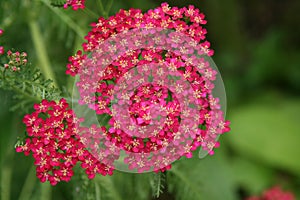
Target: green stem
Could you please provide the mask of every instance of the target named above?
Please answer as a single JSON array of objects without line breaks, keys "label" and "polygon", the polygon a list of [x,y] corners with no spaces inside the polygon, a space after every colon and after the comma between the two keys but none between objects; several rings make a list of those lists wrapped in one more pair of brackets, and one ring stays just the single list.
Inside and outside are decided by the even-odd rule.
[{"label": "green stem", "polygon": [[107,3],[106,10],[106,11],[108,15],[110,11],[113,4],[114,0],[109,0],[108,5]]},{"label": "green stem", "polygon": [[82,11],[90,16],[90,17],[98,19],[99,16],[95,13],[89,9],[87,8],[83,9]]},{"label": "green stem", "polygon": [[47,49],[43,40],[43,38],[37,22],[36,20],[32,19],[30,19],[29,24],[31,35],[38,58],[40,64],[40,68],[44,75],[46,79],[49,79],[53,80],[53,83],[56,88],[58,86],[56,81],[55,76],[50,63],[47,53]]},{"label": "green stem", "polygon": [[35,167],[33,164],[29,171],[25,181],[22,188],[19,198],[19,200],[30,200],[32,194],[35,188],[34,187],[36,182],[35,171]]},{"label": "green stem", "polygon": [[70,17],[63,12],[57,8],[55,8],[48,3],[47,1],[43,0],[40,1],[43,3],[52,11],[64,22],[72,29],[73,29],[78,36],[83,40],[85,35],[85,33],[81,28],[81,27],[76,24]]},{"label": "green stem", "polygon": [[52,190],[51,186],[49,182],[44,182],[46,183],[41,183],[41,195],[40,200],[48,200],[52,199],[51,196]]},{"label": "green stem", "polygon": [[1,199],[4,200],[10,200],[10,194],[11,190],[10,188],[11,184],[12,174],[13,169],[11,165],[14,154],[10,153],[13,151],[10,151],[7,156],[8,160],[5,161],[7,162],[2,165],[1,174]]},{"label": "green stem", "polygon": [[101,200],[101,196],[100,198],[101,193],[100,188],[98,182],[95,181],[95,196],[96,200]]},{"label": "green stem", "polygon": [[108,5],[107,3],[105,10],[102,2],[102,0],[97,0],[98,5],[100,9],[100,11],[102,15],[104,18],[108,18],[109,17],[108,15],[113,3],[113,0],[109,0]]},{"label": "green stem", "polygon": [[104,18],[108,18],[108,13],[106,13],[106,11],[104,9],[103,5],[102,0],[97,0],[97,3],[100,9],[101,14]]}]

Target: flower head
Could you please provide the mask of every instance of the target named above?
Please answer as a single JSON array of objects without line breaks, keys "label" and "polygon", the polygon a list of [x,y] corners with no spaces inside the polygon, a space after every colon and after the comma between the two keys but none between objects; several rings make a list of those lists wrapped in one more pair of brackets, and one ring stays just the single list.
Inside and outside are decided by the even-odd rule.
[{"label": "flower head", "polygon": [[282,190],[280,186],[275,186],[271,188],[265,191],[264,191],[262,195],[258,197],[259,196],[255,196],[247,198],[246,200],[295,200],[295,198],[294,194],[290,192],[286,192]]},{"label": "flower head", "polygon": [[[99,116],[109,116],[109,122],[102,127],[105,137],[113,149],[124,150],[128,155],[124,160],[129,169],[136,169],[140,172],[152,169],[156,171],[169,169],[171,162],[183,156],[192,157],[192,152],[200,146],[210,154],[214,154],[213,149],[219,146],[217,139],[220,134],[229,131],[229,122],[225,121],[218,97],[213,96],[214,83],[217,72],[205,58],[212,56],[214,52],[210,48],[210,43],[205,39],[207,31],[203,26],[206,22],[202,13],[192,5],[187,8],[170,7],[166,2],[159,7],[142,14],[140,9],[121,10],[115,15],[105,19],[101,17],[95,22],[91,24],[92,30],[85,36],[86,41],[83,45],[83,51],[78,51],[76,55],[69,58],[66,73],[73,76],[79,75],[80,79],[76,84],[80,95],[78,103],[87,105]],[[109,150],[109,152],[118,153],[118,151]],[[92,56],[87,56],[90,52]]]},{"label": "flower head", "polygon": [[76,10],[80,9],[84,9],[85,7],[85,0],[67,0],[65,4],[64,3],[64,7],[65,9],[69,7],[73,7],[71,8],[76,11]]},{"label": "flower head", "polygon": [[89,178],[94,178],[96,173],[100,173],[103,175],[112,174],[112,168],[99,162],[86,148],[86,147],[82,142],[79,133],[81,130],[79,124],[82,120],[77,118],[73,111],[70,109],[68,104],[65,99],[62,99],[58,102],[44,100],[40,103],[34,105],[35,112],[25,115],[23,121],[26,126],[28,137],[23,144],[16,147],[16,152],[23,152],[27,157],[31,153],[35,161],[36,173],[41,182],[49,181],[52,185],[56,185],[58,182],[63,181],[68,182],[74,174],[73,169],[77,162],[82,162],[81,166],[85,169]]},{"label": "flower head", "polygon": [[10,50],[8,51],[7,52],[7,58],[9,59],[8,63],[4,64],[4,68],[9,70],[13,72],[17,72],[21,70],[22,67],[26,66],[27,62],[27,53],[25,52],[19,53],[21,52],[15,51],[17,52],[13,52]]}]

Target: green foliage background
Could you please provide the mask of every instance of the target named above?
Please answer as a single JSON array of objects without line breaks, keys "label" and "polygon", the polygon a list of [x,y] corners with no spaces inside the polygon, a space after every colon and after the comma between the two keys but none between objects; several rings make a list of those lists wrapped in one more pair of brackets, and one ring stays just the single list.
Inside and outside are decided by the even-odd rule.
[{"label": "green foliage background", "polygon": [[[296,0],[279,1],[265,0],[229,0],[225,1],[217,0],[166,1],[173,6],[185,6],[192,3],[207,15],[208,38],[215,52],[214,60],[221,72],[226,87],[228,102],[227,117],[232,123],[232,131],[221,137],[221,146],[213,157],[209,157],[199,160],[195,155],[193,159],[180,159],[166,175],[164,192],[158,199],[173,200],[238,200],[250,195],[260,194],[264,190],[275,185],[281,185],[284,189],[293,191],[300,200],[300,130],[299,126],[300,118],[300,25],[300,1]],[[57,84],[64,91],[71,93],[73,79],[65,74],[65,66],[69,56],[79,49],[85,35],[89,30],[89,24],[98,18],[84,11],[74,12],[70,9],[66,10],[50,7],[47,0],[0,0],[0,28],[4,29],[5,33],[0,40],[5,47],[28,52],[28,60],[43,70],[43,65],[49,65],[53,69]],[[22,123],[23,110],[12,111],[8,109],[18,103],[12,99],[13,93],[0,90],[1,188],[1,200],[18,199],[22,200],[31,199],[84,199],[77,190],[81,188],[75,177],[71,183],[62,183],[54,187],[39,183],[32,167],[32,159],[14,152],[14,146],[17,137],[23,135],[24,127]],[[157,199],[151,196],[151,174],[129,174],[117,172],[111,177],[97,177],[94,182],[85,182],[87,189],[94,195],[89,198],[130,200],[135,199]],[[133,7],[146,11],[159,5],[163,1],[153,0],[133,0],[129,1],[115,0],[108,15],[115,14],[120,8],[127,9]],[[95,0],[86,0],[88,7],[100,16],[99,7]],[[103,0],[103,4],[107,5],[108,1]],[[52,76],[46,71],[46,77]],[[40,56],[45,53],[46,59]],[[90,194],[83,194],[85,198]],[[42,47],[36,44],[43,43]]]}]

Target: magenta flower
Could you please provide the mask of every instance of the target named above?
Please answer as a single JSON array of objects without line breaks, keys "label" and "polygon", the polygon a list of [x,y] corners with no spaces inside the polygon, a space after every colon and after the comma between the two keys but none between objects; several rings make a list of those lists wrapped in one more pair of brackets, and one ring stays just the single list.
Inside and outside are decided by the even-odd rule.
[{"label": "magenta flower", "polygon": [[65,9],[69,7],[73,7],[71,8],[76,11],[76,10],[80,9],[84,9],[85,7],[85,0],[67,0],[65,4],[64,3],[64,7]]},{"label": "magenta flower", "polygon": [[83,120],[77,118],[64,98],[58,102],[50,101],[50,102],[44,99],[40,104],[35,104],[34,107],[35,111],[33,113],[25,115],[23,121],[26,126],[28,136],[27,137],[24,144],[16,147],[16,152],[23,152],[27,157],[31,152],[36,168],[36,173],[41,182],[49,181],[52,185],[56,185],[58,182],[63,181],[68,182],[73,175],[73,169],[77,162],[82,162],[81,166],[85,169],[89,178],[94,178],[95,174],[99,173],[103,175],[112,174],[112,168],[106,165],[101,163],[87,150],[80,137],[80,133],[86,130],[78,125]]},{"label": "magenta flower", "polygon": [[99,116],[109,116],[108,124],[102,127],[100,143],[108,148],[99,150],[96,143],[90,141],[90,136],[86,137],[88,147],[101,154],[105,155],[110,152],[116,155],[110,158],[101,155],[99,161],[112,166],[119,157],[119,152],[123,151],[128,155],[121,161],[126,163],[129,169],[135,169],[139,172],[151,170],[162,171],[169,169],[172,162],[183,156],[191,158],[195,150],[200,147],[211,155],[215,154],[213,149],[221,145],[216,141],[219,135],[229,131],[229,122],[224,120],[224,115],[220,105],[220,98],[213,96],[214,82],[217,77],[217,72],[207,58],[213,55],[214,51],[210,49],[210,43],[205,39],[207,32],[203,25],[207,23],[202,13],[193,6],[185,8],[170,7],[166,2],[159,7],[142,14],[140,9],[121,10],[115,15],[105,19],[101,16],[97,22],[91,23],[92,30],[85,36],[86,41],[83,45],[83,51],[78,51],[76,55],[70,57],[66,73],[74,76],[79,74],[80,79],[76,84],[79,94],[79,105],[87,105]]},{"label": "magenta flower", "polygon": [[[3,55],[5,51],[4,52],[4,47],[2,46],[0,46],[0,55]],[[0,31],[0,37],[4,32],[1,28]]]},{"label": "magenta flower", "polygon": [[286,192],[282,190],[280,186],[275,186],[271,188],[265,191],[264,191],[262,195],[258,197],[259,196],[255,196],[247,198],[246,200],[294,200],[296,199],[293,193],[289,192]]},{"label": "magenta flower", "polygon": [[0,46],[0,55],[3,55],[5,51],[3,46]]}]

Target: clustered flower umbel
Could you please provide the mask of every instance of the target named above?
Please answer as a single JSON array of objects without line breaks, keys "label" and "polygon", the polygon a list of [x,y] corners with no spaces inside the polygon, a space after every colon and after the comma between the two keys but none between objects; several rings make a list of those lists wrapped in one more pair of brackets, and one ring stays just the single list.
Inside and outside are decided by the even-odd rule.
[{"label": "clustered flower umbel", "polygon": [[67,0],[65,4],[64,3],[64,7],[65,9],[69,7],[73,7],[71,8],[76,11],[76,10],[80,9],[84,9],[85,7],[85,0]]},{"label": "clustered flower umbel", "polygon": [[294,200],[296,199],[293,193],[287,191],[283,191],[280,186],[275,186],[271,188],[265,191],[264,191],[262,195],[258,197],[259,196],[255,196],[247,198],[246,200]]},{"label": "clustered flower umbel", "polygon": [[90,179],[94,178],[96,174],[111,175],[113,169],[103,164],[88,151],[85,145],[79,136],[79,132],[82,131],[86,132],[90,130],[79,127],[79,123],[83,120],[77,118],[64,98],[57,102],[44,100],[40,103],[34,105],[35,112],[25,115],[23,121],[26,126],[27,136],[24,144],[19,145],[15,148],[17,152],[23,152],[28,156],[31,152],[34,159],[34,164],[36,167],[36,174],[41,182],[49,181],[52,185],[56,185],[59,181],[69,181],[73,175],[73,169],[77,162],[80,162],[82,167]]},{"label": "clustered flower umbel", "polygon": [[[178,55],[184,52],[188,54],[189,49],[185,50],[181,48],[180,43],[181,38],[176,37],[176,33],[183,34],[193,40],[196,44],[199,55],[213,56],[213,50],[209,49],[210,43],[205,40],[206,30],[201,26],[207,23],[202,13],[192,5],[187,8],[170,7],[165,2],[161,6],[144,14],[139,9],[121,10],[115,15],[105,19],[101,16],[97,22],[91,24],[92,29],[85,38],[87,42],[83,44],[83,51],[78,51],[76,55],[69,58],[70,64],[68,64],[66,73],[74,76],[80,74],[80,80],[77,84],[80,94],[79,104],[86,104],[99,115],[106,114],[110,115],[109,128],[102,127],[107,139],[117,147],[126,151],[131,154],[123,160],[129,164],[129,168],[136,168],[140,171],[145,171],[154,166],[155,171],[159,170],[163,171],[170,168],[170,161],[156,166],[152,163],[164,158],[152,156],[153,162],[145,163],[149,161],[149,157],[139,154],[130,153],[145,153],[162,148],[177,137],[181,138],[184,133],[178,132],[180,113],[180,108],[176,100],[176,96],[172,96],[171,100],[166,102],[168,91],[161,85],[144,85],[137,89],[135,93],[129,96],[131,119],[142,127],[149,124],[149,111],[151,104],[158,104],[166,110],[173,109],[168,114],[164,125],[158,133],[153,133],[153,137],[145,138],[135,137],[125,131],[126,127],[120,127],[120,121],[116,120],[119,114],[114,113],[111,102],[115,87],[119,80],[134,67],[155,63],[160,63],[168,68],[177,70],[191,85],[193,89],[193,95],[199,105],[198,116],[194,121],[199,126],[196,134],[192,136],[193,142],[187,143],[181,156],[192,157],[192,152],[200,146],[213,155],[213,148],[220,145],[216,141],[217,135],[230,131],[229,121],[224,121],[223,113],[220,109],[219,100],[213,97],[212,92],[217,72],[210,67],[208,62],[203,59],[197,63],[201,68],[193,66],[192,57]],[[107,39],[116,37],[117,34],[125,34],[136,29],[149,30],[155,28],[175,30],[174,38],[159,38],[180,50],[179,54],[165,49],[145,48],[131,51],[119,56],[102,71],[91,67],[92,69],[87,68],[87,53],[98,51],[101,57],[102,53],[101,48],[111,53],[112,58],[122,45],[101,47]],[[90,78],[91,74],[99,74],[97,81]],[[129,82],[135,82],[133,75]],[[169,161],[174,157],[168,155]],[[141,41],[137,40],[132,43]]]},{"label": "clustered flower umbel", "polygon": [[[8,62],[9,63],[4,64],[4,69],[13,72],[17,72],[21,70],[21,67],[26,65],[27,63],[27,53],[25,52],[17,52],[19,51],[14,52],[10,50],[8,50],[6,54],[7,54]],[[4,54],[5,52],[4,47],[2,46],[0,46],[0,56]],[[0,31],[0,36],[2,36],[4,32],[1,28]]]},{"label": "clustered flower umbel", "polygon": [[[137,28],[148,30],[152,28],[158,28],[172,30],[192,38],[199,54],[209,56],[213,55],[209,42],[205,41],[206,30],[201,26],[206,23],[202,13],[192,5],[187,8],[170,7],[165,2],[161,6],[144,14],[138,9],[123,10],[108,19],[100,17],[97,22],[91,24],[93,28],[86,37],[87,43],[83,44],[84,52],[80,51],[74,56],[70,57],[66,73],[73,76],[80,74],[80,80],[77,84],[80,95],[79,103],[87,105],[99,115],[107,114],[111,117],[106,127],[98,127],[94,125],[85,128],[79,125],[81,121],[69,107],[64,98],[57,102],[44,100],[34,106],[35,111],[25,116],[24,121],[27,128],[27,135],[25,143],[17,147],[17,152],[24,152],[26,156],[31,153],[35,160],[37,175],[42,182],[49,181],[53,185],[60,181],[69,181],[73,174],[73,168],[77,162],[81,162],[81,167],[85,169],[89,178],[94,178],[95,174],[111,175],[114,168],[114,161],[120,158],[120,151],[124,150],[128,155],[122,161],[128,165],[129,169],[135,169],[139,172],[151,170],[158,171],[163,171],[171,168],[171,162],[183,156],[192,157],[192,152],[201,147],[212,155],[214,147],[220,145],[216,140],[218,135],[229,131],[229,121],[224,121],[223,113],[220,109],[219,100],[212,95],[213,85],[217,72],[210,67],[209,63],[203,59],[196,64],[201,68],[193,66],[193,57],[188,56],[189,51],[181,48],[179,53],[187,55],[182,56],[176,51],[167,51],[163,49],[145,48],[130,51],[123,55],[119,56],[102,71],[93,71],[93,74],[101,74],[96,81],[88,78],[93,68],[89,69],[83,67],[88,59],[87,53],[97,50],[108,39]],[[188,99],[182,99],[158,81],[151,83],[144,82],[129,95],[125,94],[117,97],[117,105],[126,100],[129,104],[130,119],[138,126],[141,133],[154,121],[153,117],[160,117],[164,118],[164,123],[157,127],[148,138],[134,136],[127,131],[130,127],[122,126],[126,121],[119,121],[121,115],[115,111],[112,101],[115,97],[114,91],[122,95],[122,85],[116,88],[117,82],[123,80],[128,86],[132,82],[139,82],[135,74],[131,74],[134,67],[144,75],[166,81],[170,77],[162,77],[170,71],[179,74],[188,82],[192,90],[185,90],[186,86],[181,82],[174,81],[174,91],[192,96],[197,101],[197,115],[192,116],[183,109],[188,105]],[[181,47],[179,36],[175,34],[170,39],[162,38],[177,49]],[[162,116],[158,116],[154,114],[152,108],[161,108]],[[155,71],[151,64],[161,64],[162,68]],[[115,51],[108,46],[107,49],[114,55]],[[189,129],[190,124],[193,125],[194,132]],[[69,6],[76,1],[67,1]],[[160,154],[154,152],[163,152],[168,154]],[[186,115],[188,120],[182,120]],[[193,140],[186,140],[187,136]],[[150,70],[145,69],[149,66]],[[126,46],[126,43],[120,45]]]},{"label": "clustered flower umbel", "polygon": [[[0,55],[3,55],[4,53],[4,47],[0,45]],[[4,32],[1,28],[0,31],[0,38]]]},{"label": "clustered flower umbel", "polygon": [[9,60],[9,62],[5,64],[4,63],[4,68],[13,72],[17,72],[21,70],[21,67],[27,64],[27,53],[25,52],[19,53],[21,52],[13,52],[10,50],[8,51],[7,52],[7,57]]}]

